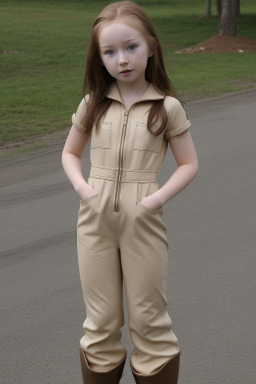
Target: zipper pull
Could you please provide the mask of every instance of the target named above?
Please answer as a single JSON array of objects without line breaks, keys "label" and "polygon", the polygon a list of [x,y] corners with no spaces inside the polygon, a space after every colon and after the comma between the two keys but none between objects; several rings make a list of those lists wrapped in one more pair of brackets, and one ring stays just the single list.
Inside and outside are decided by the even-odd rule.
[{"label": "zipper pull", "polygon": [[125,111],[124,114],[124,124],[126,127],[128,115],[128,111]]}]

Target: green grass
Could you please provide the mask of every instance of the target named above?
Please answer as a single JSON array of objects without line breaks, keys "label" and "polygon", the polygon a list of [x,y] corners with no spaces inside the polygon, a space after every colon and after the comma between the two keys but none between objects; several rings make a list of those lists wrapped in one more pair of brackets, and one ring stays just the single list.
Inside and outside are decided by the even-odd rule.
[{"label": "green grass", "polygon": [[[0,136],[0,145],[8,141],[22,140],[31,136],[63,129],[71,125],[70,118],[82,97],[82,87],[85,57],[85,50],[91,24],[96,15],[109,2],[90,0],[29,0],[0,1],[1,11],[0,19],[1,25],[0,41],[1,89],[0,99],[1,105]],[[168,73],[180,97],[185,101],[207,96],[213,96],[245,88],[256,85],[256,53],[193,55],[176,54],[176,51],[207,39],[218,33],[218,19],[205,20],[202,16],[204,12],[204,0],[172,0],[166,1],[144,0],[136,2],[142,5],[154,23],[163,47]],[[250,1],[244,1],[241,8],[242,16],[238,20],[238,34],[256,40],[255,22],[256,14],[256,6]],[[15,54],[2,54],[13,50]]]}]

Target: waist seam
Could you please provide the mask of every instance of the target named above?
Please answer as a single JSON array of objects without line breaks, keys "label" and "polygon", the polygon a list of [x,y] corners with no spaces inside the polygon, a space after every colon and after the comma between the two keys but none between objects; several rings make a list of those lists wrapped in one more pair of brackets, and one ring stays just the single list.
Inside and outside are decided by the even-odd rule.
[{"label": "waist seam", "polygon": [[[153,170],[131,170],[123,169],[122,171],[121,169],[122,177],[122,182],[156,182],[157,180],[157,171]],[[118,169],[99,167],[91,166],[89,177],[93,178],[97,178],[115,181],[117,181],[118,171]]]}]

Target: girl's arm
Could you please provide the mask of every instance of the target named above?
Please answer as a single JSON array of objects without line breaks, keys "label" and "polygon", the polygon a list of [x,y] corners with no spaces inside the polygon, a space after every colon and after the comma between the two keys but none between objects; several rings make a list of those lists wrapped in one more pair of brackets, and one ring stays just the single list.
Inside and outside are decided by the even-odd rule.
[{"label": "girl's arm", "polygon": [[193,143],[191,136],[188,130],[179,135],[175,136],[169,140],[169,143],[171,148],[178,167],[166,183],[157,191],[151,195],[143,199],[141,203],[152,209],[158,209],[168,201],[184,189],[193,179],[196,175],[198,170],[198,164],[196,152]]},{"label": "girl's arm", "polygon": [[62,164],[66,174],[71,183],[76,191],[80,197],[80,199],[85,199],[97,193],[92,187],[88,185],[83,176],[81,161],[81,157],[84,149],[89,139],[89,135],[86,134],[80,131],[74,126],[72,126],[68,136],[63,150],[62,157]]}]

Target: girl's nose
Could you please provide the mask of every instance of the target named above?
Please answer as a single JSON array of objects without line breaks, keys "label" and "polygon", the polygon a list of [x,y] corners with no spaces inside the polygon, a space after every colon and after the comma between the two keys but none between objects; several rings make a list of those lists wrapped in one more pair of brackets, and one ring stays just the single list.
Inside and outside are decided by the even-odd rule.
[{"label": "girl's nose", "polygon": [[128,60],[127,56],[123,53],[120,53],[119,56],[119,65],[123,65],[127,64]]}]

